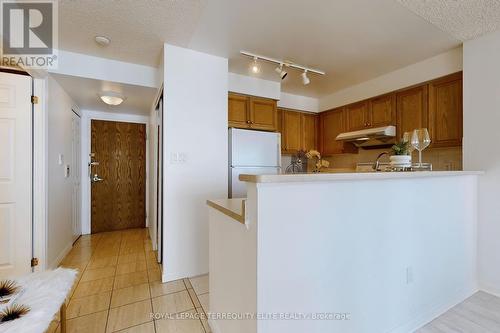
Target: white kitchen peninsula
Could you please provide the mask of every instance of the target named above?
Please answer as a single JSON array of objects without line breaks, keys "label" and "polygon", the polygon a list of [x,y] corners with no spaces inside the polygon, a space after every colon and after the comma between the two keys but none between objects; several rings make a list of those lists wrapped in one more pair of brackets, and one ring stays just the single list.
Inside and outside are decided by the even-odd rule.
[{"label": "white kitchen peninsula", "polygon": [[[210,237],[210,312],[219,315],[210,319],[214,333],[337,332],[348,333],[411,332],[477,291],[476,277],[477,176],[480,172],[415,172],[411,173],[373,173],[239,176],[248,184],[248,199],[209,201]],[[224,320],[224,314],[238,315],[257,314],[266,319],[258,320],[250,315],[243,320]],[[296,320],[279,320],[280,316],[293,317]],[[311,318],[320,315],[328,317],[322,320]]]}]

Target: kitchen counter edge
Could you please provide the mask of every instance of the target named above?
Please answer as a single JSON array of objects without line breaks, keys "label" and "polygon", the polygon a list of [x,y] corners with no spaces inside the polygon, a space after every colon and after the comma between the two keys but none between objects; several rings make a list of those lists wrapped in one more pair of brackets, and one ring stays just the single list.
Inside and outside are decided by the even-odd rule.
[{"label": "kitchen counter edge", "polygon": [[373,180],[396,179],[418,178],[439,177],[461,176],[480,175],[485,173],[482,171],[422,171],[418,172],[370,172],[336,173],[317,173],[299,174],[259,175],[241,174],[238,179],[241,181],[256,183],[274,183],[309,182],[325,182],[334,181],[357,180]]},{"label": "kitchen counter edge", "polygon": [[246,198],[235,198],[233,199],[223,199],[207,200],[207,205],[230,217],[243,224],[245,224],[246,216]]}]

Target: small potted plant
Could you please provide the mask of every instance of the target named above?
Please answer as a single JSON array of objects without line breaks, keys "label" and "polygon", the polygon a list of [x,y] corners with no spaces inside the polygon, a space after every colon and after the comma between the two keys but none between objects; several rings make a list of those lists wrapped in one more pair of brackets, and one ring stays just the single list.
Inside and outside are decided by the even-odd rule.
[{"label": "small potted plant", "polygon": [[405,141],[401,141],[392,146],[393,155],[391,157],[390,155],[390,160],[391,166],[396,167],[411,167],[411,156],[409,150],[409,142]]}]

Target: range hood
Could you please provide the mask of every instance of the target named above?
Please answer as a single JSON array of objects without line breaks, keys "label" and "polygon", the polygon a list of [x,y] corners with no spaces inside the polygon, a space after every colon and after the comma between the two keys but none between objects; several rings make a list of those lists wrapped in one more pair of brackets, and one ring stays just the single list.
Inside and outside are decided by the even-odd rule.
[{"label": "range hood", "polygon": [[337,141],[341,141],[350,142],[359,147],[378,147],[391,145],[395,143],[396,127],[391,125],[382,127],[366,129],[357,131],[343,133],[339,134],[336,138]]}]

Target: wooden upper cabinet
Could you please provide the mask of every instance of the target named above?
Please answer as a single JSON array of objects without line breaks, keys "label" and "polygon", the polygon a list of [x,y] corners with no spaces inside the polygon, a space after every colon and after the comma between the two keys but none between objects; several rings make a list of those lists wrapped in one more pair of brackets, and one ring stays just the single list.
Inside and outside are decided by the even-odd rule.
[{"label": "wooden upper cabinet", "polygon": [[252,129],[257,129],[271,131],[276,131],[278,124],[276,102],[275,100],[267,99],[262,98],[250,97],[250,124]]},{"label": "wooden upper cabinet", "polygon": [[324,155],[329,155],[343,153],[344,151],[343,143],[340,141],[336,141],[336,137],[341,133],[346,131],[347,126],[346,125],[345,114],[343,108],[340,108],[329,111],[320,113],[319,127],[320,133],[320,152]]},{"label": "wooden upper cabinet", "polygon": [[228,96],[228,122],[229,127],[252,129],[271,131],[277,131],[278,127],[278,117],[276,105],[277,105],[275,100],[229,93]]},{"label": "wooden upper cabinet", "polygon": [[370,128],[386,126],[395,124],[396,115],[395,94],[391,94],[374,98],[369,100],[347,105],[345,109],[347,120],[347,131],[355,131]]},{"label": "wooden upper cabinet", "polygon": [[405,132],[412,131],[417,128],[428,128],[427,113],[427,103],[428,85],[422,85],[398,92],[396,96],[397,100],[397,138],[401,138]]},{"label": "wooden upper cabinet", "polygon": [[297,112],[285,110],[283,112],[283,120],[282,143],[283,153],[293,154],[303,148],[302,145],[303,134],[302,125],[302,116],[300,112]]},{"label": "wooden upper cabinet", "polygon": [[354,131],[364,129],[369,126],[368,105],[369,104],[365,101],[345,106],[345,110],[347,119],[347,125],[348,131]]},{"label": "wooden upper cabinet", "polygon": [[440,147],[461,146],[462,142],[463,129],[462,108],[462,75],[459,73],[434,81],[429,84],[429,131],[431,139],[431,147]]},{"label": "wooden upper cabinet", "polygon": [[318,122],[319,118],[318,115],[312,114],[308,114],[302,113],[302,132],[303,136],[302,141],[302,149],[306,152],[310,150],[317,150],[318,138]]},{"label": "wooden upper cabinet", "polygon": [[395,94],[390,94],[371,99],[369,102],[369,121],[368,119],[369,126],[374,128],[377,127],[387,126],[396,124],[396,98]]},{"label": "wooden upper cabinet", "polygon": [[246,128],[249,126],[249,112],[248,97],[234,94],[229,94],[228,101],[228,115],[229,127]]}]

